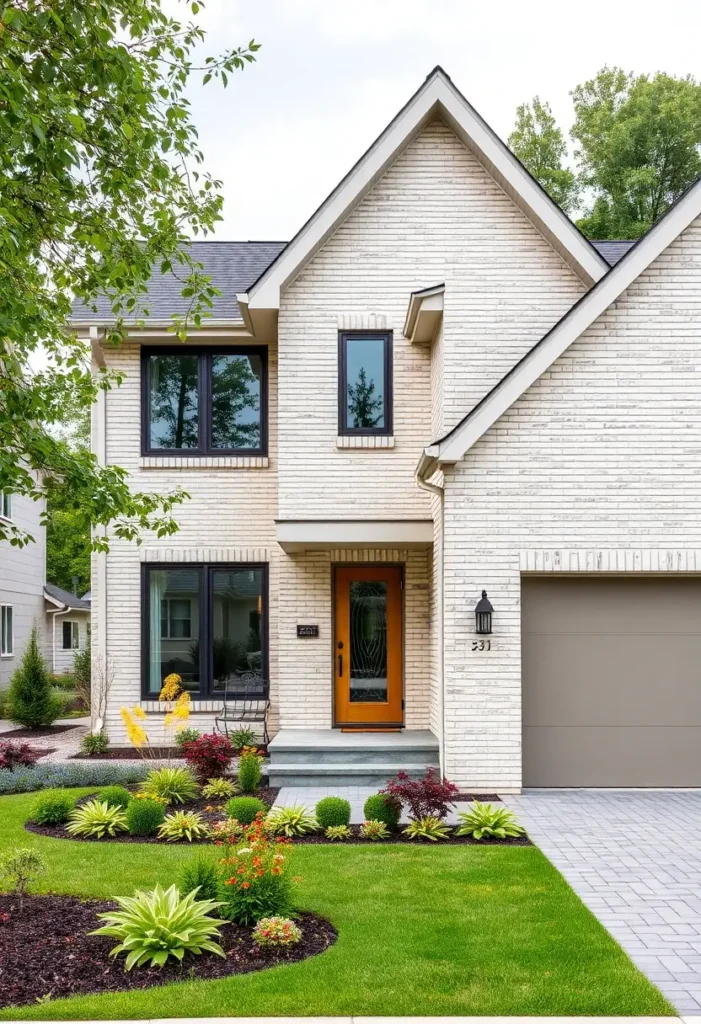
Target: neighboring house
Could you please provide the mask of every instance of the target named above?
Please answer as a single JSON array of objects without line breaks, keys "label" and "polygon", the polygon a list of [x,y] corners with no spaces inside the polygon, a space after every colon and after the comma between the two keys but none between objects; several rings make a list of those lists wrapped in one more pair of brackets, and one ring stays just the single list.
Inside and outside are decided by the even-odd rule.
[{"label": "neighboring house", "polygon": [[89,594],[81,598],[52,584],[44,584],[44,594],[46,605],[46,629],[45,656],[50,669],[55,675],[73,671],[75,654],[84,649],[88,642],[90,626],[90,605]]},{"label": "neighboring house", "polygon": [[46,562],[45,528],[41,521],[44,505],[42,501],[36,502],[25,496],[0,492],[0,514],[5,521],[13,523],[32,537],[33,541],[23,547],[12,546],[8,541],[0,541],[0,691],[7,688],[10,679],[20,660],[33,625],[37,625],[42,643],[44,631],[44,589]]},{"label": "neighboring house", "polygon": [[[140,702],[158,732],[158,693],[164,676],[175,668],[193,695],[193,725],[210,729],[226,684],[269,686],[272,727],[315,755],[314,728],[404,728],[403,742],[430,729],[444,772],[464,790],[513,791],[523,786],[700,786],[701,762],[701,184],[690,189],[638,244],[587,242],[439,69],[435,71],[290,243],[194,243],[193,249],[221,291],[210,320],[178,346],[166,328],[180,305],[175,281],[155,275],[147,298],[151,316],[119,349],[101,343],[110,305],[75,311],[73,325],[91,339],[95,369],[106,366],[125,374],[121,388],[101,393],[94,417],[94,449],[102,462],[124,466],[140,490],[185,488],[192,498],[175,511],[181,530],[170,538],[147,537],[141,547],[115,540],[93,565],[93,650],[116,669],[106,723],[112,742],[125,742],[118,707]],[[476,607],[484,588],[493,607],[492,634],[477,634]]]}]

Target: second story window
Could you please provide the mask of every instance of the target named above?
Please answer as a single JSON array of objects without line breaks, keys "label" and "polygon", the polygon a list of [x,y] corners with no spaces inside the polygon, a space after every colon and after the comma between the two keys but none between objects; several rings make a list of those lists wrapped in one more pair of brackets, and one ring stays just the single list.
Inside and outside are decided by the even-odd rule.
[{"label": "second story window", "polygon": [[263,348],[232,348],[196,349],[184,346],[179,348],[144,349],[142,355],[142,450],[144,454],[212,455],[237,453],[248,454],[267,454],[267,351]]},{"label": "second story window", "polygon": [[339,417],[338,430],[340,435],[388,435],[392,433],[392,341],[390,333],[379,332],[341,332],[339,336]]},{"label": "second story window", "polygon": [[12,505],[11,496],[9,493],[0,491],[0,518],[8,520],[12,520]]}]

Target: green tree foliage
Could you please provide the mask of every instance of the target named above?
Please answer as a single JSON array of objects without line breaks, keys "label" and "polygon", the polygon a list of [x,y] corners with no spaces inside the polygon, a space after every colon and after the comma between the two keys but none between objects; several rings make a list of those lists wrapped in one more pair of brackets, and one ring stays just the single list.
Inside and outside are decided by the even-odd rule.
[{"label": "green tree foliage", "polygon": [[517,109],[515,127],[507,142],[513,152],[562,209],[568,213],[576,206],[579,189],[577,178],[574,172],[564,165],[567,155],[567,147],[562,130],[558,127],[548,103],[535,96],[531,102],[520,105]]},{"label": "green tree foliage", "polygon": [[51,724],[61,713],[64,704],[52,689],[49,675],[39,649],[37,629],[33,627],[23,655],[22,662],[11,678],[8,699],[5,713],[11,721],[29,728],[38,728]]},{"label": "green tree foliage", "polygon": [[[86,499],[84,495],[76,497],[64,488],[56,488],[49,492],[46,511],[47,581],[79,596],[90,588],[91,574],[91,559],[90,516],[82,506]],[[90,443],[90,410],[86,408],[66,412],[62,423],[57,425],[56,434],[64,440],[68,447],[82,453],[88,452]],[[78,577],[78,585],[74,583],[74,577]]]},{"label": "green tree foliage", "polygon": [[[216,291],[186,246],[187,238],[208,233],[221,216],[221,184],[205,173],[185,91],[190,76],[202,72],[205,83],[214,77],[226,86],[229,74],[254,59],[256,43],[207,58],[198,68],[191,55],[205,35],[194,21],[183,23],[162,11],[160,0],[11,0],[0,4],[0,392],[0,489],[37,498],[70,493],[81,532],[108,525],[112,534],[132,541],[149,529],[164,537],[178,529],[171,512],[187,496],[179,489],[167,494],[131,492],[123,468],[99,466],[93,454],[71,445],[53,430],[68,408],[89,408],[100,391],[120,384],[119,373],[89,374],[86,342],[65,331],[72,296],[93,308],[98,296],[109,295],[116,321],[107,338],[116,344],[124,337],[124,318],[139,319],[149,314],[144,297],[151,272],[176,274],[189,310],[173,327],[181,339],[207,315]],[[0,538],[20,546],[32,539],[14,524],[1,523]],[[94,532],[92,546],[104,550],[108,542],[103,529]],[[186,17],[196,17],[203,3],[182,2]]]},{"label": "green tree foliage", "polygon": [[678,78],[662,73],[653,76],[628,74],[618,68],[604,67],[596,77],[573,90],[575,118],[572,134],[578,145],[575,155],[580,164],[582,182],[593,190],[594,203],[578,224],[591,238],[637,238],[647,230],[701,173],[701,85],[690,76]]}]

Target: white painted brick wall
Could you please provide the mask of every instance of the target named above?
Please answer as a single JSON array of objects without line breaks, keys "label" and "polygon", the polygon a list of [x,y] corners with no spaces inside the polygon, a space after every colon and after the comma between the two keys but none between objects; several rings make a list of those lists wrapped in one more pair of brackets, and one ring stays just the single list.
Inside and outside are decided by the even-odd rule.
[{"label": "white painted brick wall", "polygon": [[[519,788],[521,777],[520,571],[701,571],[701,523],[698,515],[701,492],[701,224],[697,221],[552,366],[467,454],[463,462],[446,472],[446,755],[448,775],[462,786],[488,790]],[[473,653],[474,606],[484,586],[495,608],[492,652]]]}]

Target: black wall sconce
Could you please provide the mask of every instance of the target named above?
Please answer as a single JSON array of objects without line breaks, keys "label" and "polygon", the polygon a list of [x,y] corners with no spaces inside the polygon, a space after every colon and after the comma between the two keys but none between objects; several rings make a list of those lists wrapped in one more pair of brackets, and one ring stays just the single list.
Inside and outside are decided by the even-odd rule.
[{"label": "black wall sconce", "polygon": [[493,607],[488,599],[486,590],[482,590],[482,596],[475,609],[476,633],[481,635],[492,634],[492,619]]}]

